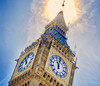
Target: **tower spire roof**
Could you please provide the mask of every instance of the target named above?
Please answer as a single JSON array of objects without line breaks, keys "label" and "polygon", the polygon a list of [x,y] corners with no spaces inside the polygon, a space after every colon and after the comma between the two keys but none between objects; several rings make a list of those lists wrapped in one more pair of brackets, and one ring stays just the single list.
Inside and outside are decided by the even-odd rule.
[{"label": "tower spire roof", "polygon": [[66,26],[65,20],[64,19],[63,10],[61,10],[55,18],[54,21],[57,21],[63,25]]},{"label": "tower spire roof", "polygon": [[54,25],[57,25],[59,27],[66,33],[68,31],[68,27],[67,27],[64,19],[63,10],[61,10],[55,18],[44,28],[48,29],[46,28],[51,27]]}]

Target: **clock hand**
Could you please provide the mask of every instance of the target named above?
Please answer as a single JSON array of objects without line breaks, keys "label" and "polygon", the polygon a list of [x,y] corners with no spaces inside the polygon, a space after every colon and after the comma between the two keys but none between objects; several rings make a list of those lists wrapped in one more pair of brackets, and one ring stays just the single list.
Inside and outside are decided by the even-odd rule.
[{"label": "clock hand", "polygon": [[30,55],[26,58],[25,59],[25,65],[29,63],[29,60],[28,62],[29,58],[32,58],[32,55]]},{"label": "clock hand", "polygon": [[60,69],[59,62],[57,62],[57,68]]},{"label": "clock hand", "polygon": [[60,66],[61,58],[59,58],[59,63],[57,60],[58,69],[60,69]]},{"label": "clock hand", "polygon": [[26,63],[27,65],[27,61],[26,59]]},{"label": "clock hand", "polygon": [[25,66],[27,63],[27,57],[25,60]]},{"label": "clock hand", "polygon": [[61,58],[59,58],[59,65],[61,61]]}]

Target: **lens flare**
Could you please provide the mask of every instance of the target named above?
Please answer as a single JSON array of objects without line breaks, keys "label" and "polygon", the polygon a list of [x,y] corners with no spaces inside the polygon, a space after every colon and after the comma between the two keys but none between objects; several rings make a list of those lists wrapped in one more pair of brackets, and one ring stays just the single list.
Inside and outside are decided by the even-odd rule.
[{"label": "lens flare", "polygon": [[64,16],[66,23],[71,22],[69,23],[73,23],[79,18],[78,13],[79,9],[78,8],[78,3],[79,5],[78,1],[74,0],[66,0],[65,5],[62,9],[62,6],[63,0],[46,0],[46,5],[45,3],[44,10],[42,16],[43,17],[46,19],[50,21],[53,19],[54,19],[54,18],[63,8],[64,14]]}]

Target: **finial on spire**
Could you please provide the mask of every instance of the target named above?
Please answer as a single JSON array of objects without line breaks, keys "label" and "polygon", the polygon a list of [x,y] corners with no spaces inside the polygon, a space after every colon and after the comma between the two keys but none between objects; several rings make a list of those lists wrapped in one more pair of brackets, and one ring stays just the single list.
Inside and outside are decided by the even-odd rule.
[{"label": "finial on spire", "polygon": [[76,56],[76,49],[77,47],[75,43],[74,49],[74,53]]},{"label": "finial on spire", "polygon": [[63,0],[62,8],[63,7],[64,7],[65,0]]}]

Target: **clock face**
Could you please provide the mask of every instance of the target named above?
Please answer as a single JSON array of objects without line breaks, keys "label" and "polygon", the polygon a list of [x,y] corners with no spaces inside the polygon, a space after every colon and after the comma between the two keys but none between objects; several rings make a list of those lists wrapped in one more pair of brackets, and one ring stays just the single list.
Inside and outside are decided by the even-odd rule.
[{"label": "clock face", "polygon": [[18,68],[18,72],[21,72],[25,70],[29,65],[32,61],[34,57],[34,53],[33,52],[29,54],[23,59]]},{"label": "clock face", "polygon": [[57,76],[61,78],[62,78],[66,77],[67,73],[67,68],[66,64],[61,57],[57,56],[58,55],[54,55],[50,57],[50,65],[52,70],[55,74]]}]

